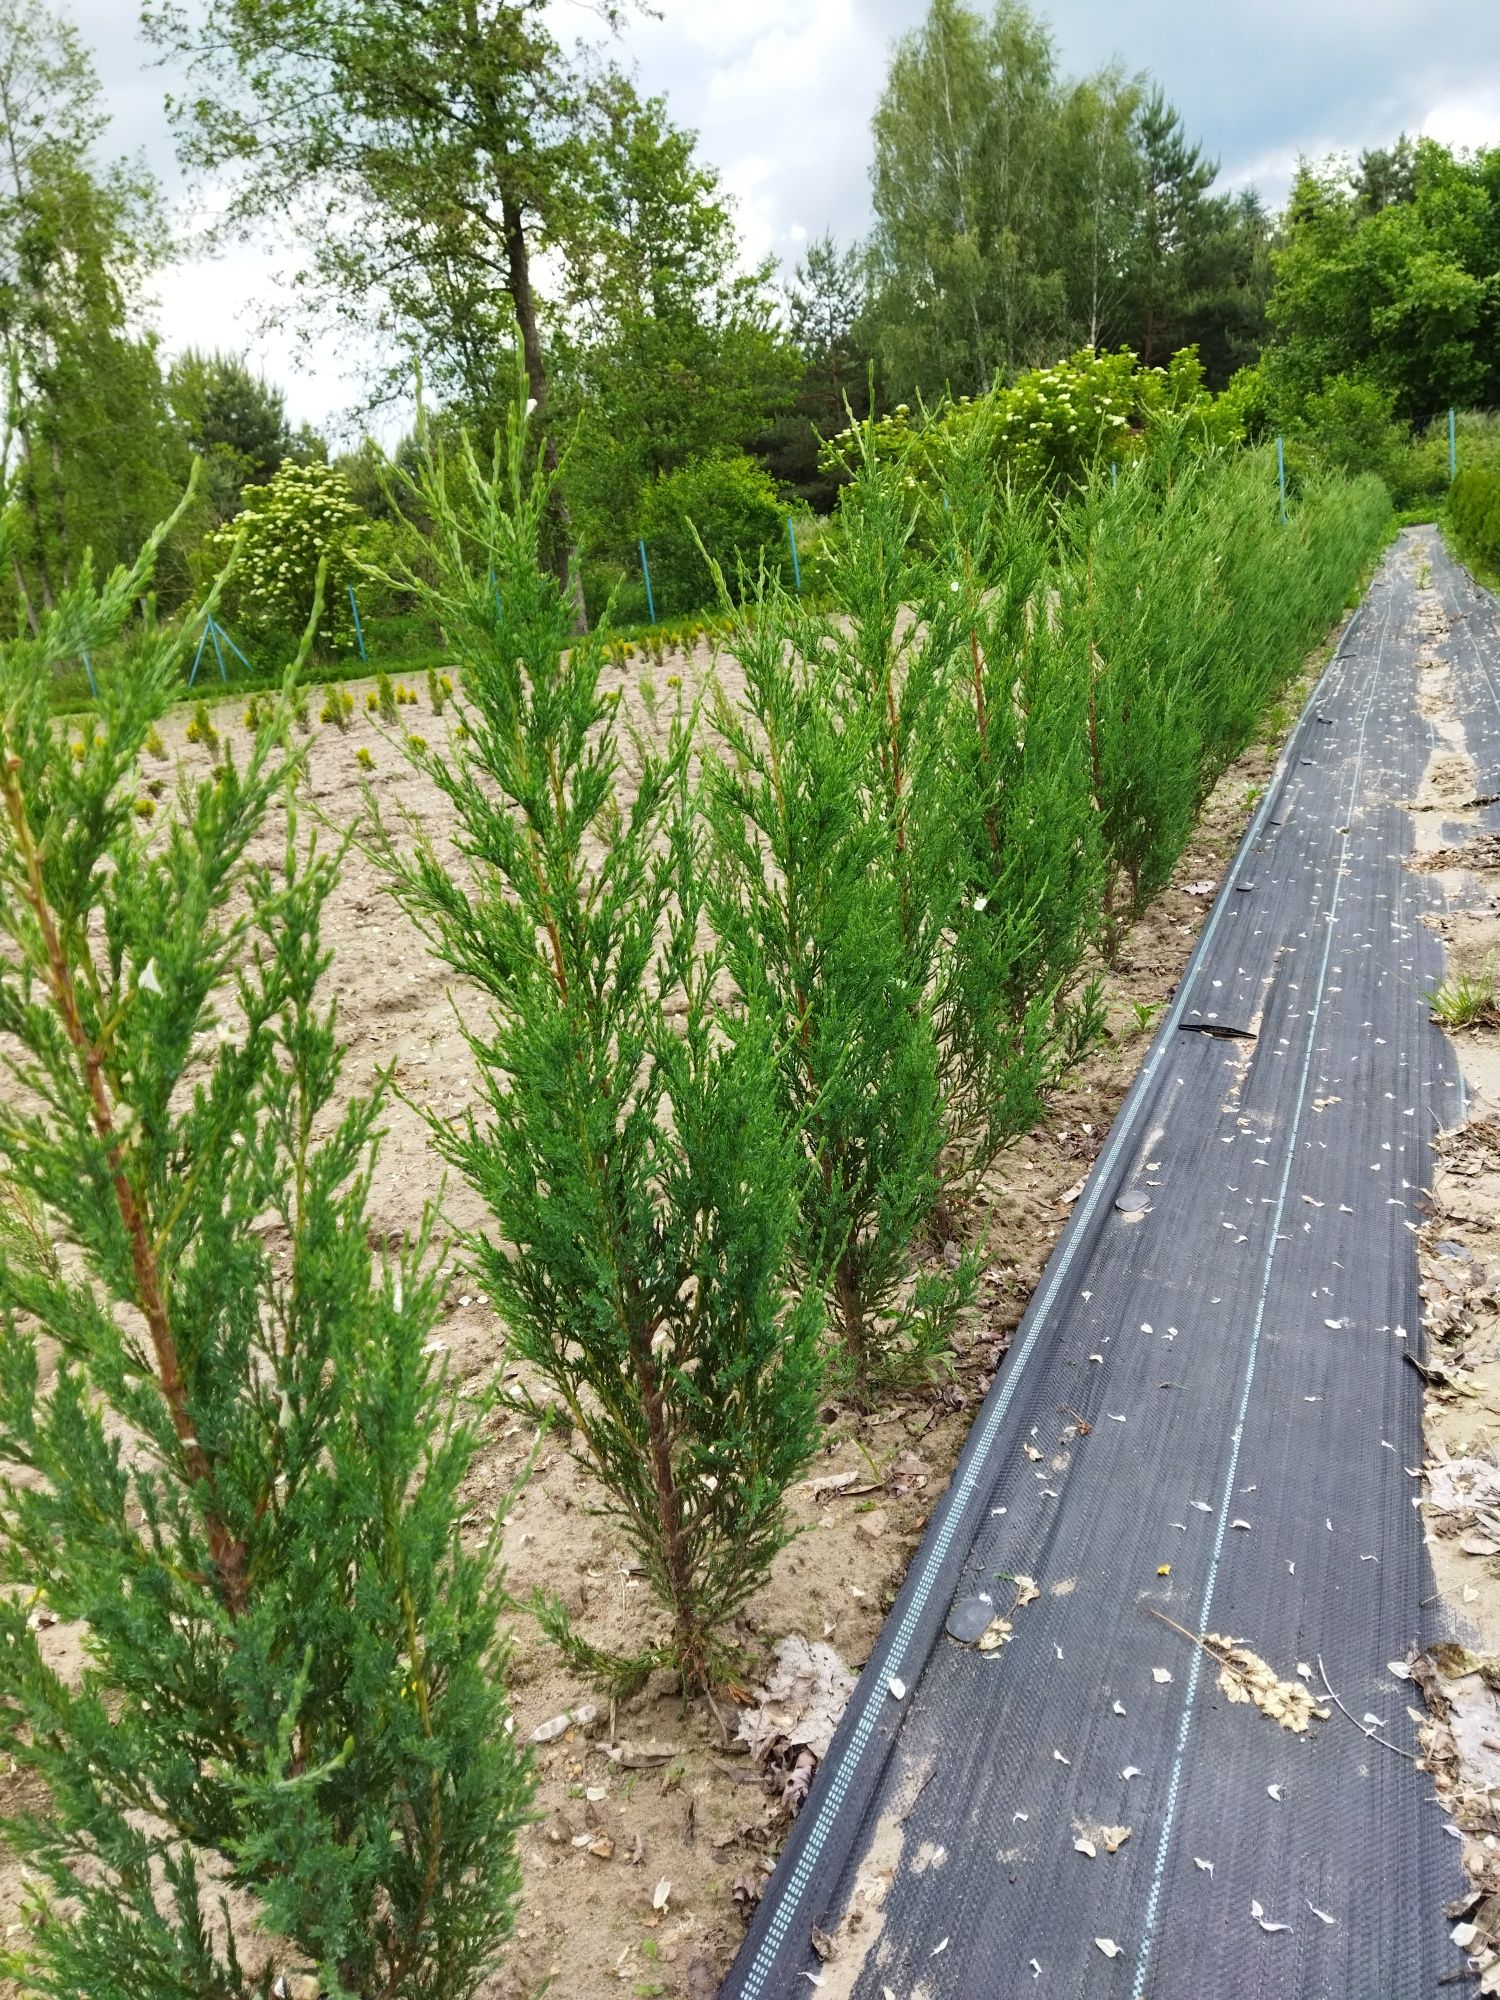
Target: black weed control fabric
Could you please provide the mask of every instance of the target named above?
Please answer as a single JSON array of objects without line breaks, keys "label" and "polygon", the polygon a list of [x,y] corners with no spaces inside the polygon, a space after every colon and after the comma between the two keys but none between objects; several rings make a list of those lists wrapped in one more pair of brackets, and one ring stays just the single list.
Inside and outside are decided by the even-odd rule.
[{"label": "black weed control fabric", "polygon": [[[1460,1884],[1458,1843],[1410,1755],[1416,1744],[1409,1689],[1387,1669],[1437,1634],[1417,1500],[1421,1404],[1417,1229],[1433,1132],[1459,1118],[1463,1087],[1424,998],[1442,976],[1441,949],[1421,917],[1439,891],[1403,863],[1413,844],[1408,812],[1435,739],[1420,709],[1415,547],[1409,534],[1387,560],[1312,698],[1214,907],[1195,955],[991,1390],[727,1981],[722,2000],[1013,2000],[1273,2000],[1417,2000],[1464,1973],[1441,1909]],[[1480,764],[1500,754],[1500,641],[1481,599],[1437,553],[1459,704],[1485,708]],[[1332,1712],[1300,1736],[1221,1688],[1216,1662],[1163,1620],[1239,1639]],[[987,1617],[986,1594],[1014,1629],[997,1651],[971,1643]]]}]

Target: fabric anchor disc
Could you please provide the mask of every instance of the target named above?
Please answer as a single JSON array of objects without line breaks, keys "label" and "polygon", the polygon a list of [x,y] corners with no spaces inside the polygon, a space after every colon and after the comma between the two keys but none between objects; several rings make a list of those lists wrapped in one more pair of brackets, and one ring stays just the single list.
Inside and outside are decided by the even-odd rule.
[{"label": "fabric anchor disc", "polygon": [[946,1622],[946,1629],[950,1636],[963,1643],[972,1644],[988,1629],[996,1615],[997,1608],[991,1596],[984,1591],[955,1601]]}]

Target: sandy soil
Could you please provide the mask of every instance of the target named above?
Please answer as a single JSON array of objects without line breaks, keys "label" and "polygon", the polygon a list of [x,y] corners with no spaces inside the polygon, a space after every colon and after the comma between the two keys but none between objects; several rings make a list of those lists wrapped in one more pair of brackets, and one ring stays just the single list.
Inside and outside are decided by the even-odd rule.
[{"label": "sandy soil", "polygon": [[[827,1644],[851,1671],[862,1665],[964,1436],[1148,1043],[1151,1016],[1168,1000],[1278,748],[1257,745],[1221,781],[1170,886],[1129,934],[1109,983],[1109,1036],[1066,1084],[1045,1122],[1020,1140],[988,1176],[961,1225],[965,1239],[995,1245],[948,1380],[931,1393],[860,1418],[832,1409],[823,1451],[790,1503],[798,1535],[744,1622],[751,1668],[761,1673],[785,1634]],[[768,1779],[700,1706],[687,1707],[662,1683],[611,1716],[562,1667],[524,1615],[518,1616],[512,1688],[519,1732],[577,1716],[538,1749],[537,1823],[523,1836],[524,1899],[509,1959],[482,1999],[592,2000],[613,1990],[708,2000],[734,1953],[790,1821],[777,1774]],[[371,863],[354,848],[324,918],[351,1091],[388,1065],[408,1103],[393,1101],[371,1200],[372,1233],[394,1243],[416,1230],[425,1203],[439,1201],[457,1229],[481,1222],[468,1188],[441,1180],[415,1105],[456,1115],[474,1096],[474,1071],[460,1023],[484,1018],[475,996],[455,986],[385,894]],[[650,1614],[649,1598],[613,1531],[590,1513],[585,1483],[557,1445],[545,1442],[506,1519],[503,1549],[517,1599],[542,1582],[560,1591],[591,1639],[627,1649]],[[397,737],[412,729],[439,750],[455,716],[433,716],[424,681],[393,731],[366,708],[371,683],[347,683],[357,708],[346,732],[314,724],[303,804],[340,831],[357,818],[367,776],[385,812],[403,812],[441,845],[453,827],[447,801],[404,757]],[[477,1285],[455,1270],[440,1332],[460,1391],[506,1366],[502,1333]],[[521,1479],[537,1443],[529,1424],[495,1419],[470,1481],[470,1532],[482,1533]],[[622,704],[645,726],[709,670],[705,651],[642,670],[638,659],[622,674]],[[186,707],[162,726],[166,757],[145,774],[153,790],[169,791],[178,759],[206,769],[211,753],[186,741]],[[243,701],[210,701],[217,729],[244,745]],[[0,1916],[14,1915],[19,1884],[0,1874]],[[281,848],[282,828],[269,826],[262,843],[268,857]],[[720,678],[734,691],[733,661],[719,661]]]}]

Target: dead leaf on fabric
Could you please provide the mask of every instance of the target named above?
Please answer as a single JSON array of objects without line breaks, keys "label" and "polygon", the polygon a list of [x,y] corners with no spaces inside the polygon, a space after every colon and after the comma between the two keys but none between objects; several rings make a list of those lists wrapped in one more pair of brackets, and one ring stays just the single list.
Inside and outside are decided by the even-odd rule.
[{"label": "dead leaf on fabric", "polygon": [[1093,1940],[1097,1948],[1108,1958],[1112,1959],[1120,1954],[1121,1948],[1113,1939],[1097,1937]]},{"label": "dead leaf on fabric", "polygon": [[1309,1688],[1300,1681],[1280,1681],[1274,1668],[1241,1641],[1220,1633],[1195,1634],[1152,1606],[1150,1614],[1210,1655],[1219,1665],[1218,1685],[1232,1703],[1252,1703],[1271,1720],[1296,1733],[1303,1733],[1312,1719],[1328,1720],[1331,1711],[1317,1705]]},{"label": "dead leaf on fabric", "polygon": [[1023,1451],[1027,1458],[1033,1461],[1040,1462],[1043,1456],[1042,1452],[1028,1442],[1023,1442]]},{"label": "dead leaf on fabric", "polygon": [[1262,1929],[1268,1931],[1285,1931],[1291,1928],[1287,1925],[1270,1922],[1266,1920],[1263,1906],[1259,1901],[1253,1899],[1250,1906],[1252,1916]]},{"label": "dead leaf on fabric", "polygon": [[1007,1642],[1012,1635],[1013,1627],[1011,1621],[1008,1617],[1002,1615],[995,1618],[980,1636],[976,1643],[977,1650],[983,1653],[993,1652]]},{"label": "dead leaf on fabric", "polygon": [[1154,1681],[1159,1684],[1167,1684],[1172,1682],[1173,1677],[1171,1671],[1161,1666],[1152,1667],[1152,1676]]},{"label": "dead leaf on fabric", "polygon": [[1326,1925],[1335,1926],[1337,1919],[1307,1901],[1307,1906],[1313,1915]]},{"label": "dead leaf on fabric", "polygon": [[1268,1795],[1275,1801],[1279,1803],[1282,1802],[1282,1791],[1280,1783],[1271,1783],[1266,1788]]},{"label": "dead leaf on fabric", "polygon": [[1269,1663],[1231,1636],[1205,1634],[1202,1644],[1219,1663],[1219,1686],[1231,1702],[1252,1703],[1267,1717],[1295,1733],[1304,1733],[1312,1719],[1327,1720],[1331,1711],[1318,1705],[1308,1687],[1299,1681],[1281,1681]]},{"label": "dead leaf on fabric", "polygon": [[1208,1873],[1212,1878],[1214,1871],[1214,1865],[1213,1861],[1194,1856],[1194,1866],[1199,1870]]},{"label": "dead leaf on fabric", "polygon": [[1081,1837],[1075,1839],[1073,1843],[1074,1850],[1090,1858],[1096,1858],[1097,1850],[1093,1842]]},{"label": "dead leaf on fabric", "polygon": [[737,1736],[748,1744],[752,1760],[761,1761],[780,1738],[795,1748],[807,1748],[821,1762],[854,1687],[854,1677],[833,1647],[792,1633],[778,1643],[771,1669],[752,1706],[741,1713]]}]

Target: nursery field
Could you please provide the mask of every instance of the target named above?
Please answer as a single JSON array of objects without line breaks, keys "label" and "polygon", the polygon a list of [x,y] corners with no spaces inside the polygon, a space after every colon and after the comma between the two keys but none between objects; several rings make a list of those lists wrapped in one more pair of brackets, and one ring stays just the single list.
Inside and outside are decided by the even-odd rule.
[{"label": "nursery field", "polygon": [[[789,1633],[832,1647],[851,1674],[863,1665],[981,1400],[1179,976],[1234,848],[1272,769],[1285,706],[1215,786],[1171,883],[1134,922],[1106,982],[1106,1034],[1037,1123],[987,1171],[962,1233],[989,1246],[976,1300],[960,1331],[953,1370],[934,1391],[901,1396],[867,1415],[837,1413],[790,1506],[800,1538],[781,1554],[746,1623],[764,1654]],[[734,1954],[791,1820],[780,1794],[790,1775],[784,1749],[769,1769],[703,1711],[687,1710],[665,1679],[616,1713],[561,1662],[530,1619],[520,1618],[510,1679],[518,1731],[528,1734],[567,1714],[588,1716],[539,1749],[538,1821],[522,1836],[523,1900],[506,1968],[482,1989],[487,2000],[524,2000],[542,1987],[566,2000],[612,1991],[710,1995]],[[483,1226],[482,1205],[433,1155],[420,1110],[456,1114],[475,1103],[478,1077],[461,1025],[482,1019],[483,997],[435,963],[368,856],[351,850],[323,922],[347,1063],[344,1092],[368,1090],[378,1069],[392,1066],[401,1096],[388,1104],[368,1213],[372,1241],[402,1245],[433,1201],[456,1230]],[[474,1544],[511,1494],[502,1549],[510,1586],[523,1599],[538,1585],[558,1590],[604,1642],[626,1650],[639,1632],[644,1588],[628,1547],[589,1511],[589,1486],[557,1444],[537,1446],[534,1421],[494,1414],[464,1491],[466,1535]],[[358,826],[366,789],[436,840],[452,838],[453,806],[400,747],[404,731],[445,747],[457,711],[434,717],[424,681],[410,680],[399,731],[369,708],[377,683],[348,683],[354,707],[345,731],[322,724],[309,744],[302,799],[336,833]],[[462,1395],[527,1372],[510,1363],[480,1278],[455,1270],[434,1333]],[[644,733],[674,705],[669,676],[695,691],[711,678],[733,696],[742,685],[734,659],[700,646],[614,680]],[[221,752],[186,739],[192,712],[177,706],[160,724],[162,755],[145,759],[145,785],[169,792],[181,771],[203,775]],[[249,741],[242,697],[207,706],[218,737],[238,749]],[[50,1655],[68,1671],[79,1663],[78,1632],[52,1625],[42,1632]],[[273,862],[285,834],[279,813],[257,841],[258,858]],[[20,1879],[14,1866],[4,1876],[7,1915],[18,1912]],[[933,1235],[921,1247],[922,1261],[943,1269],[945,1247]],[[661,1880],[673,1884],[666,1911],[652,1907]],[[8,1807],[32,1794],[12,1780]]]},{"label": "nursery field", "polygon": [[[568,594],[543,561],[551,502],[521,396],[495,467],[428,459],[413,490],[429,553],[401,582],[445,635],[446,672],[175,707],[181,640],[149,631],[88,716],[56,726],[49,668],[120,635],[148,571],[87,585],[1,660],[0,1051],[11,1080],[0,1106],[0,1577],[15,1850],[29,1888],[11,1937],[57,1992],[378,1997],[714,1991],[752,1919],[748,1992],[803,1973],[837,1889],[822,1877],[810,1934],[771,1869],[779,1849],[847,1854],[880,1773],[830,1846],[827,1817],[862,1749],[884,1654],[914,1548],[953,1539],[949,1478],[976,1412],[1012,1395],[1001,1361],[1055,1242],[1098,1210],[1098,1155],[1141,1059],[1155,1076],[1184,1005],[1179,981],[1207,904],[1250,912],[1224,874],[1236,837],[1271,814],[1266,747],[1286,731],[1303,665],[1356,598],[1390,520],[1377,483],[1309,476],[1284,510],[1266,453],[1224,451],[1191,411],[1152,423],[1122,475],[1100,464],[1056,497],[1000,481],[987,417],[926,439],[859,431],[816,603],[743,576],[711,651],[657,657],[574,627]],[[1072,1438],[1114,1429],[1090,1382],[1045,1377]],[[1048,1473],[1034,1412],[1025,1491]]]}]

